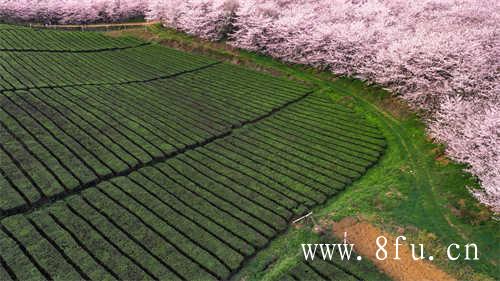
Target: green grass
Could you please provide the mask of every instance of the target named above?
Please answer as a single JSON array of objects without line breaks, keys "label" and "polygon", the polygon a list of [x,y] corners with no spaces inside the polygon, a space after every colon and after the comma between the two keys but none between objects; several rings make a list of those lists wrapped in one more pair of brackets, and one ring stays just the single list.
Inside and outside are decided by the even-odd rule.
[{"label": "green grass", "polygon": [[[492,219],[493,214],[475,200],[467,190],[468,187],[478,188],[477,180],[468,174],[463,172],[464,166],[448,160],[443,156],[443,145],[432,143],[425,134],[425,127],[418,116],[401,102],[382,89],[366,85],[360,81],[339,77],[302,66],[284,64],[268,57],[249,52],[229,48],[222,43],[210,43],[170,30],[156,26],[149,28],[152,35],[149,39],[168,45],[222,59],[281,76],[308,83],[332,99],[365,114],[370,121],[378,125],[387,142],[387,149],[380,162],[363,177],[338,196],[315,210],[316,217],[337,220],[347,216],[361,216],[388,231],[394,233],[401,227],[405,229],[405,234],[413,242],[425,243],[436,257],[436,263],[452,275],[462,279],[498,278],[499,274],[498,268],[500,247],[500,229],[498,221]],[[254,280],[263,278],[273,280],[297,263],[299,244],[304,241],[312,242],[322,239],[307,229],[291,230],[276,240],[264,251],[251,261],[237,277]],[[478,243],[481,261],[463,261],[451,262],[444,259],[444,248],[451,242],[462,244],[469,243]],[[265,273],[261,272],[268,260],[273,260],[273,267]]]}]

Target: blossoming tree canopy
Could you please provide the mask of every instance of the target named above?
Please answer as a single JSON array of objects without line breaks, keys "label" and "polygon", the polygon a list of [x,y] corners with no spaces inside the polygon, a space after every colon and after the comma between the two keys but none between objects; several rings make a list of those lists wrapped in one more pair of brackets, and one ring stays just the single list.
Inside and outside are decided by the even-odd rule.
[{"label": "blossoming tree canopy", "polygon": [[140,0],[136,1],[132,0],[40,0],[0,0],[0,18],[12,21],[28,21],[46,23],[58,23],[62,24],[69,23],[115,22],[142,16],[147,8],[147,4],[145,0]]}]

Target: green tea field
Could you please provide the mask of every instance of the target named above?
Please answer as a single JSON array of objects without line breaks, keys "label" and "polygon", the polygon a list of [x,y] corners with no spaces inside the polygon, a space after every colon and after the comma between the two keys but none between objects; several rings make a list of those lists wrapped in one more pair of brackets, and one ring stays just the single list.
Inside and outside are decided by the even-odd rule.
[{"label": "green tea field", "polygon": [[[111,38],[98,33],[38,30],[0,24],[0,275],[2,280],[226,280],[235,276],[251,258],[290,228],[291,221],[339,194],[367,172],[384,153],[386,141],[378,127],[354,110],[332,100],[310,86],[209,58],[172,49],[132,38]],[[282,277],[293,281],[306,271],[321,279],[361,280],[386,278],[369,263],[342,264],[319,261],[301,264]]]}]

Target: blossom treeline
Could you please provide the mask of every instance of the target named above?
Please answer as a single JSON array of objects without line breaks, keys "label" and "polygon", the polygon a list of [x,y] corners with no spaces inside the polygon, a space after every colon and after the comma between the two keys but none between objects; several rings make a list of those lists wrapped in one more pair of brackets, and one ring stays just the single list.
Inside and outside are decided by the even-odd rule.
[{"label": "blossom treeline", "polygon": [[500,90],[499,86],[500,54],[500,0],[424,0],[420,1],[368,0],[351,1],[339,0],[151,0],[149,17],[163,20],[165,24],[204,38],[214,40],[225,38],[234,46],[259,52],[291,62],[311,65],[340,74],[350,75],[383,85],[406,99],[413,105],[431,112],[428,121],[430,134],[447,144],[448,153],[457,160],[471,164],[470,170],[480,178],[486,192],[478,195],[483,201],[500,209]]},{"label": "blossom treeline", "polygon": [[98,22],[115,22],[143,16],[147,8],[147,4],[146,0],[0,0],[0,20],[14,22],[32,22],[50,24],[58,24],[77,23],[82,24]]}]

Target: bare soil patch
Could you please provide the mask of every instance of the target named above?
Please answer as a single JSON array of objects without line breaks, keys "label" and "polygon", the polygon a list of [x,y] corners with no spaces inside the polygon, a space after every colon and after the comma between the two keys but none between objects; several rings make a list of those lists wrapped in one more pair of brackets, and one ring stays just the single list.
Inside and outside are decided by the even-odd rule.
[{"label": "bare soil patch", "polygon": [[[401,245],[399,248],[399,254],[400,260],[395,260],[392,258],[395,252],[394,242],[396,237],[382,231],[369,223],[352,218],[346,218],[338,222],[333,224],[333,234],[340,239],[344,239],[344,232],[347,232],[347,240],[351,243],[355,243],[355,250],[363,256],[369,259],[380,269],[389,276],[395,280],[406,281],[413,281],[417,280],[422,281],[427,280],[432,281],[457,280],[440,269],[430,262],[421,260],[413,261],[411,250],[408,244]],[[376,252],[378,249],[376,242],[377,237],[382,235],[385,236],[388,242],[385,248],[390,256],[387,259],[382,261],[376,258]],[[406,242],[402,241],[402,244]]]}]

